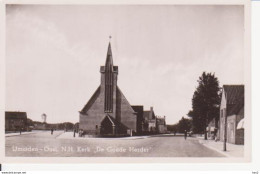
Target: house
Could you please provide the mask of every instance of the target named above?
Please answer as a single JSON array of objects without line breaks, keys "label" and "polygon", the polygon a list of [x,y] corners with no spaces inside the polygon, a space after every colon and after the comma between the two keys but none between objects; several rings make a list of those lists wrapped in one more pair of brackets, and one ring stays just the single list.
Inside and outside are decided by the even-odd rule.
[{"label": "house", "polygon": [[220,141],[224,141],[225,133],[225,116],[227,121],[226,128],[227,141],[228,143],[237,144],[244,144],[244,128],[238,129],[238,125],[244,117],[244,85],[223,85],[220,109],[219,128],[219,137]]},{"label": "house", "polygon": [[167,133],[167,128],[166,123],[165,116],[161,117],[160,116],[156,116],[156,129],[157,133],[161,134],[166,133]]},{"label": "house", "polygon": [[137,115],[137,129],[138,135],[149,134],[153,133],[151,134],[159,133],[159,134],[168,132],[167,131],[167,128],[166,123],[165,116],[161,117],[159,116],[155,116],[155,114],[152,106],[151,108],[150,106],[150,110],[146,111],[143,110],[143,106],[132,106],[132,108],[136,111]]},{"label": "house", "polygon": [[21,131],[19,130],[26,131],[27,129],[27,113],[25,112],[16,112],[6,111],[5,114],[5,131]]},{"label": "house", "polygon": [[215,139],[217,133],[218,127],[218,116],[217,118],[213,118],[209,123],[206,129],[207,131],[207,137],[210,139]]},{"label": "house", "polygon": [[136,121],[137,125],[136,126],[137,130],[137,134],[140,135],[143,133],[144,129],[144,119],[143,115],[144,113],[143,106],[139,105],[135,105],[137,106],[132,106],[133,110],[136,112],[137,118],[137,123]]},{"label": "house", "polygon": [[40,122],[36,121],[34,121],[33,126],[35,130],[46,130],[47,128],[47,123]]},{"label": "house", "polygon": [[150,110],[146,111],[143,112],[144,126],[143,132],[150,133],[155,133],[156,131],[156,119],[153,109],[153,107],[150,107]]}]

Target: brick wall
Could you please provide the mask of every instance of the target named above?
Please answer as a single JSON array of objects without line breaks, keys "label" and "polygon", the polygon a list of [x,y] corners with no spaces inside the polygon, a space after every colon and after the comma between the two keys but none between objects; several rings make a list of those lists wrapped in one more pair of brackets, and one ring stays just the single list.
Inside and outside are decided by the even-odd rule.
[{"label": "brick wall", "polygon": [[[94,134],[98,131],[96,128],[97,125],[99,130],[101,123],[101,121],[105,118],[106,114],[105,112],[104,114],[104,90],[101,89],[95,100],[87,112],[87,113],[80,113],[79,129],[82,129],[88,133],[93,134]],[[128,102],[127,100],[120,90],[118,89],[116,92],[116,96],[115,111],[112,113],[107,113],[117,119],[120,119],[123,124],[134,131],[136,131],[137,117],[134,113],[135,113],[131,106]]]},{"label": "brick wall", "polygon": [[96,126],[97,124],[99,129],[100,125],[100,124],[102,120],[103,120],[105,116],[104,109],[104,92],[101,87],[101,89],[97,95],[97,98],[94,99],[93,103],[86,113],[80,113],[79,128],[80,129],[82,129],[87,132],[95,132],[96,130]]},{"label": "brick wall", "polygon": [[137,116],[129,103],[126,98],[120,90],[121,89],[117,88],[117,117],[120,117],[122,123],[129,128],[136,132],[137,130],[136,126],[137,124]]}]

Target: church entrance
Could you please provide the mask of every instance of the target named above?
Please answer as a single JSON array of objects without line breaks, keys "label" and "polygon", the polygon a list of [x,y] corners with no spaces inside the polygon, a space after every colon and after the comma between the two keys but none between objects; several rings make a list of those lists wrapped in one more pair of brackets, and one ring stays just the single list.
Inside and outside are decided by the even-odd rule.
[{"label": "church entrance", "polygon": [[116,134],[115,129],[116,125],[115,127],[115,122],[113,118],[110,116],[108,115],[102,120],[101,125],[101,135],[110,135],[112,136]]}]

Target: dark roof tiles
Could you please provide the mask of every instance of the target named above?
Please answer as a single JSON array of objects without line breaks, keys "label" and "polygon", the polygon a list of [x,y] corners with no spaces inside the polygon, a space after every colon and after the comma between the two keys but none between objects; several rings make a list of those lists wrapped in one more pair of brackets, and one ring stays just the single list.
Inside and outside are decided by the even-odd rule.
[{"label": "dark roof tiles", "polygon": [[240,98],[244,97],[244,85],[223,85],[224,91],[225,91],[225,95],[227,100],[227,104],[236,104],[240,99]]},{"label": "dark roof tiles", "polygon": [[100,85],[95,92],[87,103],[84,107],[80,112],[80,113],[85,114],[86,114],[87,110],[88,111],[95,101],[100,93]]},{"label": "dark roof tiles", "polygon": [[227,101],[227,115],[231,115],[238,114],[238,113],[244,106],[244,85],[225,85],[223,86],[225,93],[225,94]]}]

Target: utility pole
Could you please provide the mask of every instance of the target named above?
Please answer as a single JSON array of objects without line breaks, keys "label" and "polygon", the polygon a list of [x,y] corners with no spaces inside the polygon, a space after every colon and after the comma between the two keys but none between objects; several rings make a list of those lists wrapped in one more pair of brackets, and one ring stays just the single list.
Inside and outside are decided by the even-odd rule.
[{"label": "utility pole", "polygon": [[226,149],[227,135],[227,118],[226,109],[222,110],[225,112],[223,112],[224,116],[224,140],[223,151],[224,151],[228,150]]},{"label": "utility pole", "polygon": [[208,129],[207,131],[208,123],[208,110],[207,112],[205,122],[206,122],[205,129],[204,139],[207,140],[208,138],[207,139]]}]

